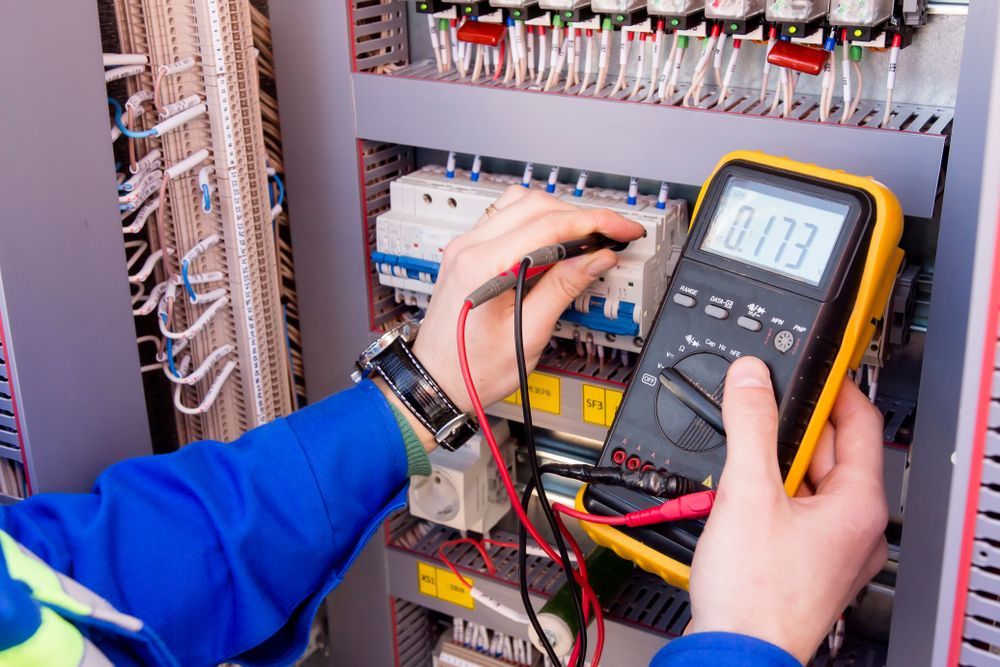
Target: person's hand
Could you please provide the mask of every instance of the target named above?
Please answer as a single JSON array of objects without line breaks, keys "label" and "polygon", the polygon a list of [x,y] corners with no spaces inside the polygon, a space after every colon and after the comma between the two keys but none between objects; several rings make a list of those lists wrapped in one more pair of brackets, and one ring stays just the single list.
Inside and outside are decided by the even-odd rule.
[{"label": "person's hand", "polygon": [[[549,244],[576,239],[597,232],[618,240],[631,241],[643,236],[643,227],[611,211],[599,209],[583,210],[543,193],[513,185],[493,204],[499,212],[483,216],[472,230],[448,244],[428,310],[414,345],[414,354],[457,406],[466,412],[472,410],[457,360],[456,330],[459,312],[467,295],[489,279],[517,264],[526,253]],[[529,370],[535,366],[561,314],[599,275],[617,264],[617,256],[609,249],[559,262],[543,275],[525,298],[523,315],[525,352]],[[517,386],[513,331],[513,289],[470,312],[466,332],[470,366],[482,401],[487,405],[508,396]]]},{"label": "person's hand", "polygon": [[804,664],[860,589],[884,566],[888,552],[884,532],[888,515],[882,476],[882,416],[850,381],[845,382],[821,437],[804,485],[795,499],[785,495],[776,456],[777,410],[768,370],[760,360],[743,357],[732,365],[725,385],[723,416],[728,435],[726,463],[720,480],[716,502],[695,551],[690,585],[692,612],[690,632],[723,631],[756,637],[780,646]]}]

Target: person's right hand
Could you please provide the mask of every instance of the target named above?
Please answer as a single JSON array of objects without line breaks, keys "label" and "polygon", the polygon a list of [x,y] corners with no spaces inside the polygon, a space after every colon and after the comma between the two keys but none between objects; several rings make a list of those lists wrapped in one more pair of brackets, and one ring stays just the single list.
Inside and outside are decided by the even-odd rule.
[{"label": "person's right hand", "polygon": [[716,501],[695,553],[690,586],[693,619],[688,632],[730,632],[760,638],[784,649],[801,662],[807,662],[840,614],[887,560],[887,545],[884,532],[888,516],[882,478],[882,416],[850,381],[845,381],[822,436],[799,496],[790,499],[784,491],[776,456],[777,408],[767,367],[755,358],[743,358],[731,365],[725,386],[723,416],[728,436],[726,463],[720,480]]}]

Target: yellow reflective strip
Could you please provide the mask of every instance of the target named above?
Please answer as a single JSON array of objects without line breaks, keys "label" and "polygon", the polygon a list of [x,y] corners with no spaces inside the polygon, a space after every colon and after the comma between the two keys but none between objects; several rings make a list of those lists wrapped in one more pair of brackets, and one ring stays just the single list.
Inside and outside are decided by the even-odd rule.
[{"label": "yellow reflective strip", "polygon": [[0,543],[10,576],[25,583],[32,589],[33,595],[38,600],[59,606],[73,613],[87,616],[92,612],[90,607],[67,594],[63,589],[58,574],[38,558],[24,551],[16,541],[4,532],[0,530]]},{"label": "yellow reflective strip", "polygon": [[[85,639],[74,626],[50,609],[42,608],[42,623],[36,633],[23,643],[0,652],[0,665],[7,667],[76,667],[81,664],[85,651]],[[5,546],[5,558],[7,553]]]}]

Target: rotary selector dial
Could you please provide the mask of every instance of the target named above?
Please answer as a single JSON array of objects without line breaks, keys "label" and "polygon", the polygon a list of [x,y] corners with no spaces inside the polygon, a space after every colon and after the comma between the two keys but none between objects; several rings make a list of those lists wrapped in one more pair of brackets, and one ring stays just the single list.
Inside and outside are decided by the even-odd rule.
[{"label": "rotary selector dial", "polygon": [[710,352],[702,352],[689,355],[679,360],[672,366],[663,369],[659,378],[659,386],[656,399],[656,417],[661,431],[670,442],[680,448],[692,452],[706,452],[725,444],[725,436],[722,426],[720,405],[722,397],[725,378],[730,362],[726,357]]}]

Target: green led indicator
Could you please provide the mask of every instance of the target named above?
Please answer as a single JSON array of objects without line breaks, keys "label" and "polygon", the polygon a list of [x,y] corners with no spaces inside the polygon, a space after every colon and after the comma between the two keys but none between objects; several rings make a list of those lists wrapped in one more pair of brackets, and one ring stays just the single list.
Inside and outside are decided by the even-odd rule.
[{"label": "green led indicator", "polygon": [[797,33],[797,31],[798,31],[796,26],[790,26],[788,29],[788,33],[793,35]]},{"label": "green led indicator", "polygon": [[567,18],[572,18],[573,16],[573,12],[571,11],[566,11],[563,15]]},{"label": "green led indicator", "polygon": [[860,29],[855,29],[853,34],[854,34],[855,37],[861,37],[863,33],[864,32]]},{"label": "green led indicator", "polygon": [[739,25],[736,23],[731,23],[730,26],[730,30],[735,31],[739,29]]},{"label": "green led indicator", "polygon": [[467,6],[464,11],[466,12],[464,13],[471,14],[473,10],[474,9],[470,6]]},{"label": "green led indicator", "polygon": [[522,12],[518,9],[517,9],[515,10],[514,11],[514,16],[516,17],[520,17]]},{"label": "green led indicator", "polygon": [[625,16],[620,14],[616,16],[616,20],[619,22],[623,22],[625,20]]},{"label": "green led indicator", "polygon": [[426,3],[422,3],[420,4],[420,8],[422,11],[426,11],[428,8],[428,4]]},{"label": "green led indicator", "polygon": [[670,24],[673,26],[678,26],[680,22],[678,18],[673,18],[672,20],[671,18]]}]

